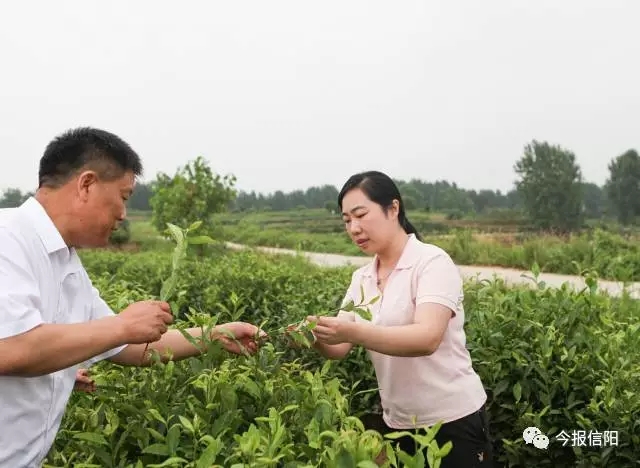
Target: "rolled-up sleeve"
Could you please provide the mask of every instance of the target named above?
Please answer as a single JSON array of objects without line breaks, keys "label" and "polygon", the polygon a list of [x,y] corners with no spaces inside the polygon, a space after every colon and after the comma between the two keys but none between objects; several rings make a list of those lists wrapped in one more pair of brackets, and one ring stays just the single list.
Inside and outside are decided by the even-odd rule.
[{"label": "rolled-up sleeve", "polygon": [[427,260],[420,268],[417,282],[416,301],[416,305],[427,303],[435,303],[446,306],[456,313],[460,302],[463,296],[463,281],[459,270],[448,254],[444,251]]},{"label": "rolled-up sleeve", "polygon": [[42,306],[39,285],[28,258],[24,247],[16,237],[4,229],[0,229],[0,243],[1,247],[0,254],[0,339],[4,339],[25,333],[38,326],[44,322],[41,310]]}]

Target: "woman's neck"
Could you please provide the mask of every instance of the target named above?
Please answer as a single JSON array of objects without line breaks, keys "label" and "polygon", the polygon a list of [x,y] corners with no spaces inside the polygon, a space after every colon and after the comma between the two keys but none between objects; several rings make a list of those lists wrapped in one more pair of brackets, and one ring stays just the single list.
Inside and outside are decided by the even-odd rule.
[{"label": "woman's neck", "polygon": [[378,263],[380,268],[385,269],[393,268],[400,258],[409,238],[408,234],[406,234],[404,230],[401,230],[384,250],[378,253]]}]

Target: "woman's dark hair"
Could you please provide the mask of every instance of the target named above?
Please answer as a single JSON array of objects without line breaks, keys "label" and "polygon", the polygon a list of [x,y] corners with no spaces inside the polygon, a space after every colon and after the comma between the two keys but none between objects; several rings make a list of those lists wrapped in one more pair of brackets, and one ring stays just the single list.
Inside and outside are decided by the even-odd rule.
[{"label": "woman's dark hair", "polygon": [[359,188],[364,192],[369,199],[381,206],[385,214],[391,206],[394,199],[397,199],[399,203],[398,221],[407,234],[415,234],[417,239],[422,240],[421,237],[413,225],[408,221],[405,211],[404,204],[399,190],[397,186],[389,176],[379,171],[368,171],[355,174],[350,177],[343,186],[338,196],[338,205],[342,210],[342,202],[346,193],[354,189]]}]

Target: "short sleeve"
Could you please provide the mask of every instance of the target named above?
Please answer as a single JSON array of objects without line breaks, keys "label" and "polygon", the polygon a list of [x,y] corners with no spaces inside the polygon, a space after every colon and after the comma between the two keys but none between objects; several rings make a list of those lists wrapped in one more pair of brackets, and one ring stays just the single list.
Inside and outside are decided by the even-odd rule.
[{"label": "short sleeve", "polygon": [[425,262],[418,274],[416,297],[416,305],[427,303],[435,303],[443,305],[449,308],[456,314],[460,302],[463,296],[463,283],[461,275],[458,268],[447,253],[443,251],[437,254]]},{"label": "short sleeve", "polygon": [[24,245],[11,233],[5,229],[0,229],[0,339],[9,338],[27,332],[43,323],[41,295],[37,278],[29,261]]},{"label": "short sleeve", "polygon": [[[97,320],[108,317],[114,316],[116,315],[100,295],[99,291],[93,286],[91,286],[92,292],[92,297],[91,320]],[[121,352],[128,345],[123,345],[107,351],[92,358],[85,363],[88,366],[92,365],[98,362],[114,356]]]}]

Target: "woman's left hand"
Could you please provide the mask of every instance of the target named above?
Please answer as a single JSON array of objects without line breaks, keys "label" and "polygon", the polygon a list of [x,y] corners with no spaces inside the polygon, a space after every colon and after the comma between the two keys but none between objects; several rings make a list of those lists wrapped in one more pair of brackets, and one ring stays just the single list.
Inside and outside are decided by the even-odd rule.
[{"label": "woman's left hand", "polygon": [[350,342],[351,327],[356,323],[353,322],[342,320],[335,317],[324,317],[308,316],[307,321],[316,323],[316,326],[312,330],[313,333],[317,340],[322,343],[331,345]]}]

